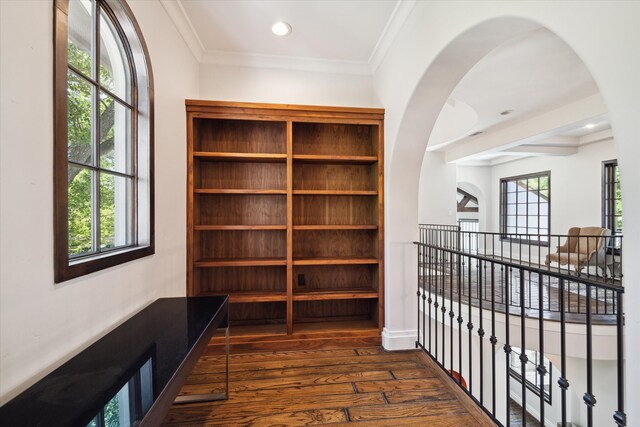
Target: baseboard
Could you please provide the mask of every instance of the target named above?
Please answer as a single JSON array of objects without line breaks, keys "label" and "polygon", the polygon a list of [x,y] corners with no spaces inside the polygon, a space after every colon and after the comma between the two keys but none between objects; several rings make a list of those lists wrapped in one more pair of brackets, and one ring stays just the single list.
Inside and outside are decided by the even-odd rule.
[{"label": "baseboard", "polygon": [[385,328],[382,333],[382,344],[385,349],[390,351],[397,350],[402,350],[415,349],[415,345],[417,338],[417,330],[392,331]]}]

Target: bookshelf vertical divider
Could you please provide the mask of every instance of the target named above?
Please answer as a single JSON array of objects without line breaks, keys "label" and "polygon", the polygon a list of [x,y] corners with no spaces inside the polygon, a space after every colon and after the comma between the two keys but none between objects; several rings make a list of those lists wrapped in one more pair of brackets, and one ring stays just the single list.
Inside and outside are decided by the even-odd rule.
[{"label": "bookshelf vertical divider", "polygon": [[384,318],[384,240],[383,169],[384,109],[330,107],[187,100],[187,296],[230,294],[231,344],[237,348],[270,350],[380,344]]},{"label": "bookshelf vertical divider", "polygon": [[287,126],[287,233],[287,309],[287,334],[292,334],[293,330],[293,144],[293,125],[291,121],[287,121]]}]

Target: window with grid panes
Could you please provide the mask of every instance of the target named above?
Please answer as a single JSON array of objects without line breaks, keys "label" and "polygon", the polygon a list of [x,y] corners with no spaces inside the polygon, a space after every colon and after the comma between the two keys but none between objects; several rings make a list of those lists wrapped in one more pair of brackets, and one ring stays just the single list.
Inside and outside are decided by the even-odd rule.
[{"label": "window with grid panes", "polygon": [[622,236],[623,225],[621,188],[620,171],[616,160],[603,162],[603,189],[602,193],[603,199],[603,207],[602,212],[603,216],[602,223],[603,227],[610,230],[613,237],[611,240],[612,249],[618,252],[621,248],[621,239],[614,236]]},{"label": "window with grid panes", "polygon": [[510,239],[548,246],[550,230],[550,171],[533,174],[504,178],[500,179],[500,228],[503,239]]},{"label": "window with grid panes", "polygon": [[124,1],[108,0],[57,0],[55,4],[55,161],[54,209],[55,213],[55,279],[59,282],[148,255],[153,254],[153,94],[151,69],[145,44],[132,12]]}]

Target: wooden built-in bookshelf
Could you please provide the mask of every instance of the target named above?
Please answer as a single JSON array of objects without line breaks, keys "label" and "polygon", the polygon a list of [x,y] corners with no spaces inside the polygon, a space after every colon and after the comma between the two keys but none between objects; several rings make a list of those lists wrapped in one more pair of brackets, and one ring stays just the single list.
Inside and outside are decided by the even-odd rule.
[{"label": "wooden built-in bookshelf", "polygon": [[188,156],[187,227],[187,294],[191,296],[230,294],[231,344],[247,348],[302,348],[323,345],[379,344],[383,323],[384,274],[383,267],[383,110],[187,100]]}]

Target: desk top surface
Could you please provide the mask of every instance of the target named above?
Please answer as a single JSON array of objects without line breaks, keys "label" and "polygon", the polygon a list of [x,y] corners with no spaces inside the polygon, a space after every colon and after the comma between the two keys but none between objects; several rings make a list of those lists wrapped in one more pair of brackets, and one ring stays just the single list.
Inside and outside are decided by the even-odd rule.
[{"label": "desk top surface", "polygon": [[0,408],[0,424],[4,426],[12,425],[29,426],[86,426],[140,369],[144,365],[151,368],[153,402],[157,399],[205,331],[211,327],[218,327],[227,313],[226,296],[211,297],[192,297],[162,298],[155,301],[9,402]]}]

